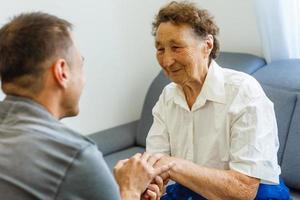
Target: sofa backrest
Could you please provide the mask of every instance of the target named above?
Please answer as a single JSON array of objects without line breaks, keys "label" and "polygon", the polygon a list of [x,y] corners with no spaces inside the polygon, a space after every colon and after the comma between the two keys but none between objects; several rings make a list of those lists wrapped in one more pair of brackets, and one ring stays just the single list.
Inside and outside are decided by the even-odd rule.
[{"label": "sofa backrest", "polygon": [[[164,87],[170,82],[165,76],[161,70],[160,72],[151,84],[146,96],[143,107],[141,116],[137,130],[136,141],[137,145],[145,147],[146,139],[149,130],[153,122],[152,109],[157,101]],[[221,52],[216,60],[219,65],[224,67],[233,69],[245,72],[251,74],[261,68],[266,64],[265,60],[257,56],[249,54],[241,53]]]},{"label": "sofa backrest", "polygon": [[[289,59],[287,60],[283,60],[272,62],[256,72],[253,75],[262,85],[265,89],[265,92],[274,103],[277,120],[280,144],[280,148],[278,154],[279,163],[280,163],[282,171],[282,176],[288,187],[300,190],[300,117],[300,80],[299,76],[300,72],[300,59]],[[280,92],[284,90],[286,92]]]},{"label": "sofa backrest", "polygon": [[262,86],[265,92],[268,97],[274,104],[274,108],[277,122],[278,130],[278,134],[280,145],[278,152],[278,163],[281,164],[282,162],[282,158],[284,150],[286,146],[287,137],[289,132],[290,126],[291,121],[293,116],[295,106],[297,98],[297,94],[293,92],[291,92],[262,84]]},{"label": "sofa backrest", "polygon": [[260,57],[254,55],[242,53],[223,52],[222,51],[216,60],[222,67],[233,69],[239,71],[246,72],[244,73],[252,74],[258,70],[266,65],[266,61]]},{"label": "sofa backrest", "polygon": [[282,172],[282,176],[288,186],[295,189],[300,190],[300,94],[298,94],[297,98],[297,102],[294,111],[293,116],[290,127],[284,152],[283,155],[281,166]]},{"label": "sofa backrest", "polygon": [[160,72],[151,84],[146,95],[144,103],[140,120],[138,125],[137,132],[136,140],[138,145],[145,147],[146,145],[146,139],[148,132],[150,129],[153,122],[152,109],[156,103],[164,87],[171,81],[167,79],[162,70]]},{"label": "sofa backrest", "polygon": [[254,73],[253,74],[253,75],[261,84],[275,86],[273,87],[284,89],[289,91],[293,91],[300,92],[300,59],[287,59],[289,60],[285,60],[275,61],[267,65]]}]

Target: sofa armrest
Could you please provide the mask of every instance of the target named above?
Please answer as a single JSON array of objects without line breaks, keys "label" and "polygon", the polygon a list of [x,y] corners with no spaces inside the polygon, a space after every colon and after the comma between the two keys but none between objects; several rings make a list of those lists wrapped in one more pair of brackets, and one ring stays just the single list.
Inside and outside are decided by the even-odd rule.
[{"label": "sofa armrest", "polygon": [[138,123],[138,121],[135,121],[115,127],[101,131],[92,134],[88,136],[97,143],[99,149],[103,154],[104,156],[124,149],[135,145],[136,132]]}]

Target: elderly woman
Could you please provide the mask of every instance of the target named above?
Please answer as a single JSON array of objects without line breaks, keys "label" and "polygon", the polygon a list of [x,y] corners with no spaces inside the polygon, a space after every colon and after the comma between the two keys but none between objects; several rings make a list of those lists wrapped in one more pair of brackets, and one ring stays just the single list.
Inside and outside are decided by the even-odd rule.
[{"label": "elderly woman", "polygon": [[164,88],[160,97],[153,110],[154,121],[147,138],[147,152],[154,153],[161,153],[166,155],[157,163],[158,166],[172,161],[176,164],[163,179],[173,179],[177,183],[168,187],[166,195],[161,199],[255,199],[290,199],[288,190],[280,179],[280,167],[277,162],[278,138],[276,121],[274,112],[273,103],[269,100],[256,80],[247,74],[228,69],[222,68],[214,61],[218,53],[219,45],[216,35],[218,34],[218,28],[207,11],[199,9],[193,4],[186,2],[172,2],[160,10],[153,24],[153,31],[158,61],[167,76],[172,82]]}]

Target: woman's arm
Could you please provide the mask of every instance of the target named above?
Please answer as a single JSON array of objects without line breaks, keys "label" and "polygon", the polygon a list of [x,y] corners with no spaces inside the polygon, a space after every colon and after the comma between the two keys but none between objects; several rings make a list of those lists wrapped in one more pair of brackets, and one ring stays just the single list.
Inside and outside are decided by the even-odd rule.
[{"label": "woman's arm", "polygon": [[243,174],[233,170],[221,170],[203,167],[182,159],[166,156],[165,156],[159,161],[158,165],[159,165],[173,161],[175,165],[169,172],[170,179],[171,179],[200,194],[208,199],[226,199],[230,200],[237,199],[254,199],[256,195],[260,180]]}]

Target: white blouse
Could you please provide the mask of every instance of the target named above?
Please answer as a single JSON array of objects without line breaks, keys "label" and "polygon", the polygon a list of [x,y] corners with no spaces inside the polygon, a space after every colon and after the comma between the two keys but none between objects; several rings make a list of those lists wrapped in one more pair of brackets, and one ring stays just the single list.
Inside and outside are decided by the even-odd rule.
[{"label": "white blouse", "polygon": [[263,91],[259,83],[251,76],[247,74],[229,69],[222,68],[214,61],[212,61],[202,89],[193,106],[189,109],[183,92],[180,86],[173,83],[171,83],[165,87],[158,101],[153,109],[154,122],[149,132],[146,143],[147,152],[156,153],[164,153],[175,157],[179,157],[193,162],[202,166],[219,169],[231,169],[252,177],[260,178],[262,183],[273,184],[279,183],[279,175],[281,171],[277,161],[277,153],[279,146],[276,121],[273,104],[267,97]]}]

